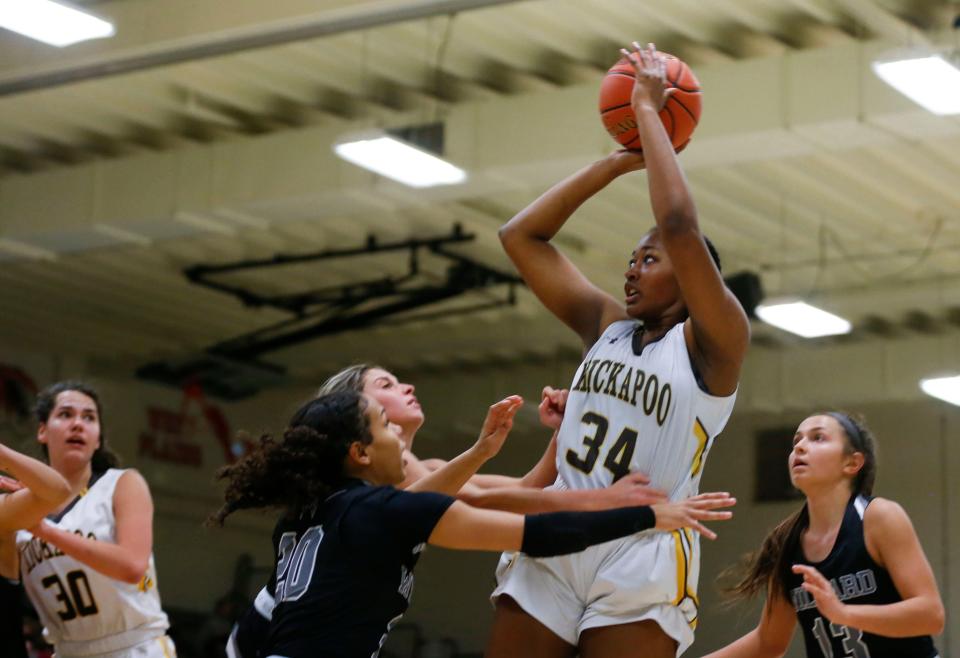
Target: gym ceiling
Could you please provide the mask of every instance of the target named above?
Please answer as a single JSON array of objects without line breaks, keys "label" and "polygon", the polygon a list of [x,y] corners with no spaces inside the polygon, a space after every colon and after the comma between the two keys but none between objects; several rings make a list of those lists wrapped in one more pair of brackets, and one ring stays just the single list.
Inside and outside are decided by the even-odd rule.
[{"label": "gym ceiling", "polygon": [[[932,0],[419,0],[82,0],[76,3],[114,22],[117,36],[59,49],[0,30],[0,340],[10,348],[74,355],[117,370],[187,360],[226,340],[280,323],[292,326],[312,320],[274,305],[245,304],[236,296],[189,282],[187,268],[342,249],[450,235],[456,225],[476,239],[449,245],[449,251],[497,272],[512,272],[498,245],[496,229],[552,183],[615,146],[598,121],[595,96],[604,72],[630,40],[650,41],[690,63],[704,87],[704,117],[683,157],[705,232],[719,245],[726,272],[757,272],[768,298],[800,297],[852,320],[852,340],[880,340],[909,332],[952,332],[960,321],[960,119],[929,114],[880,82],[871,71],[870,62],[896,49],[957,47],[957,3]],[[515,289],[513,306],[506,283],[386,318],[365,328],[334,332],[256,356],[295,375],[314,376],[359,358],[402,369],[453,369],[552,357],[577,343],[524,288]],[[619,297],[626,259],[639,236],[652,224],[644,176],[636,174],[616,183],[583,208],[557,241],[594,282]],[[396,129],[438,122],[444,125],[444,156],[469,171],[467,183],[415,191],[339,160],[330,146],[344,135],[371,128]],[[278,299],[403,277],[411,264],[408,250],[224,272],[218,282]],[[416,277],[427,286],[448,281],[450,261],[420,249]],[[755,320],[755,341],[788,346],[798,340]]]}]

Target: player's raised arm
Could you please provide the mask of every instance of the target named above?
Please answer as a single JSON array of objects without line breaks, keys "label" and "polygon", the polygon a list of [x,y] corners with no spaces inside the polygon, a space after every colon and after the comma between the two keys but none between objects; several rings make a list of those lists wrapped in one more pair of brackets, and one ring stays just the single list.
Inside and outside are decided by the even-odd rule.
[{"label": "player's raised arm", "polygon": [[619,152],[586,167],[555,185],[501,227],[499,234],[503,247],[526,283],[547,308],[578,335],[586,346],[592,345],[610,322],[626,318],[622,305],[589,281],[568,258],[550,242],[574,212],[587,200],[621,175],[643,167],[642,156],[625,152]]},{"label": "player's raised arm", "polygon": [[513,425],[513,418],[524,402],[520,396],[512,395],[492,405],[489,410],[477,441],[471,448],[439,468],[425,475],[406,488],[410,491],[431,491],[455,495],[483,464],[498,453]]},{"label": "player's raised arm", "polygon": [[68,483],[62,476],[49,466],[39,461],[0,444],[0,469],[14,475],[18,480],[14,490],[4,495],[0,486],[0,529],[11,530],[32,526],[67,500],[71,493]]},{"label": "player's raised arm", "polygon": [[685,330],[692,355],[711,393],[715,395],[728,395],[736,389],[740,369],[749,344],[749,322],[740,304],[725,285],[699,227],[696,208],[685,176],[658,114],[666,98],[666,61],[651,44],[644,49],[635,43],[632,51],[622,51],[635,67],[635,80],[632,102],[644,151],[650,198],[660,242],[670,258],[690,319]]}]

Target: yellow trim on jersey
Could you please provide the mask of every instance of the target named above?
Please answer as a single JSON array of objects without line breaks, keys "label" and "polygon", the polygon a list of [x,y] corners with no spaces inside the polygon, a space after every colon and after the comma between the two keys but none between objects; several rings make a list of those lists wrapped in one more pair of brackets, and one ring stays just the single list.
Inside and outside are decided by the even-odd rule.
[{"label": "yellow trim on jersey", "polygon": [[686,587],[686,573],[687,563],[685,551],[679,530],[670,532],[674,539],[675,547],[677,575],[677,588],[676,586],[677,595],[672,604],[675,606],[679,605],[685,597]]},{"label": "yellow trim on jersey", "polygon": [[703,465],[703,456],[709,442],[709,437],[700,419],[696,417],[693,429],[693,433],[698,442],[698,447],[692,462],[691,475],[695,476],[699,473]]},{"label": "yellow trim on jersey", "polygon": [[692,629],[696,629],[698,621],[698,615],[700,603],[696,593],[690,590],[688,579],[689,575],[689,567],[693,553],[693,541],[692,530],[685,528],[670,533],[674,539],[677,564],[677,595],[672,604],[679,607],[685,599],[690,599],[694,606],[694,616],[688,622]]},{"label": "yellow trim on jersey", "polygon": [[[687,542],[690,549],[691,557],[693,554],[693,538],[693,530],[686,527],[682,529],[687,538]],[[697,594],[695,591],[691,591],[689,585],[689,581],[687,581],[686,593],[693,601],[696,607],[699,608],[700,602]]]},{"label": "yellow trim on jersey", "polygon": [[137,586],[138,591],[145,593],[146,592],[153,587],[153,581],[148,574],[144,574]]},{"label": "yellow trim on jersey", "polygon": [[165,635],[157,638],[161,646],[163,653],[164,658],[173,658],[175,657],[169,653],[167,643],[168,638]]}]

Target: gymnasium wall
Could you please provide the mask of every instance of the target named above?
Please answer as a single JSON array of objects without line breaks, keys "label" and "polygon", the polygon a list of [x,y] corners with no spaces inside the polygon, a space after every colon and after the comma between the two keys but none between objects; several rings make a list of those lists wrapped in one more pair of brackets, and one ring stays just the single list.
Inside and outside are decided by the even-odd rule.
[{"label": "gymnasium wall", "polygon": [[[960,485],[949,476],[960,469],[960,410],[925,397],[916,386],[918,378],[957,361],[958,337],[946,334],[941,336],[824,344],[797,343],[788,349],[753,348],[747,361],[738,404],[731,422],[711,451],[702,489],[728,489],[740,498],[735,519],[717,527],[721,539],[705,543],[701,584],[702,612],[697,642],[689,655],[699,655],[751,629],[758,617],[758,605],[723,609],[714,584],[715,575],[760,542],[767,529],[795,508],[796,503],[755,503],[753,451],[756,431],[796,425],[808,413],[829,406],[865,412],[880,441],[881,457],[877,493],[898,500],[910,514],[937,576],[948,612],[947,633],[937,641],[942,655],[950,655],[950,641],[960,642],[960,615],[950,603],[960,598],[960,565],[960,523],[956,520]],[[0,363],[21,367],[40,385],[70,375],[92,376],[104,395],[108,438],[129,465],[139,468],[149,480],[156,502],[155,545],[162,597],[167,606],[205,611],[229,588],[237,558],[247,552],[261,568],[270,566],[269,534],[272,523],[268,516],[240,514],[223,530],[205,530],[200,523],[217,502],[210,475],[224,460],[222,447],[192,399],[187,400],[188,421],[178,428],[164,424],[165,411],[176,415],[186,400],[180,391],[147,384],[116,373],[102,373],[80,361],[0,348]],[[397,373],[403,380],[412,380],[429,418],[414,447],[419,456],[451,457],[472,442],[488,404],[514,391],[535,402],[542,384],[566,385],[577,363],[560,357],[550,362],[505,364],[467,371],[442,370]],[[413,606],[405,621],[418,624],[427,638],[452,637],[463,651],[481,651],[492,614],[486,596],[492,588],[496,557],[432,549],[424,555],[418,574]],[[306,383],[233,404],[209,400],[227,419],[231,430],[248,429],[253,433],[278,427],[313,387]],[[520,413],[513,436],[488,471],[520,474],[536,460],[549,435],[537,423],[533,404]],[[164,434],[166,442],[197,446],[202,464],[178,464],[141,453],[144,436]],[[12,434],[21,446],[30,444],[31,422],[3,423],[4,441]],[[799,636],[789,656],[801,656]],[[196,461],[197,449],[187,453]]]}]

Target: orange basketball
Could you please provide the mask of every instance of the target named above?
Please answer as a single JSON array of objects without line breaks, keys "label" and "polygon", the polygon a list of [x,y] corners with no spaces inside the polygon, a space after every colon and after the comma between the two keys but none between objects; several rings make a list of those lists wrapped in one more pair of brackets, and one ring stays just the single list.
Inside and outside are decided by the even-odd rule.
[{"label": "orange basketball", "polygon": [[[667,61],[667,87],[677,89],[668,99],[659,115],[675,150],[679,150],[688,143],[700,117],[701,111],[701,92],[699,82],[689,67],[682,60],[662,52]],[[605,75],[600,89],[599,108],[603,125],[613,138],[625,148],[633,150],[641,150],[641,144],[637,129],[636,118],[631,106],[631,95],[635,77],[633,66],[626,58],[621,58]]]}]

